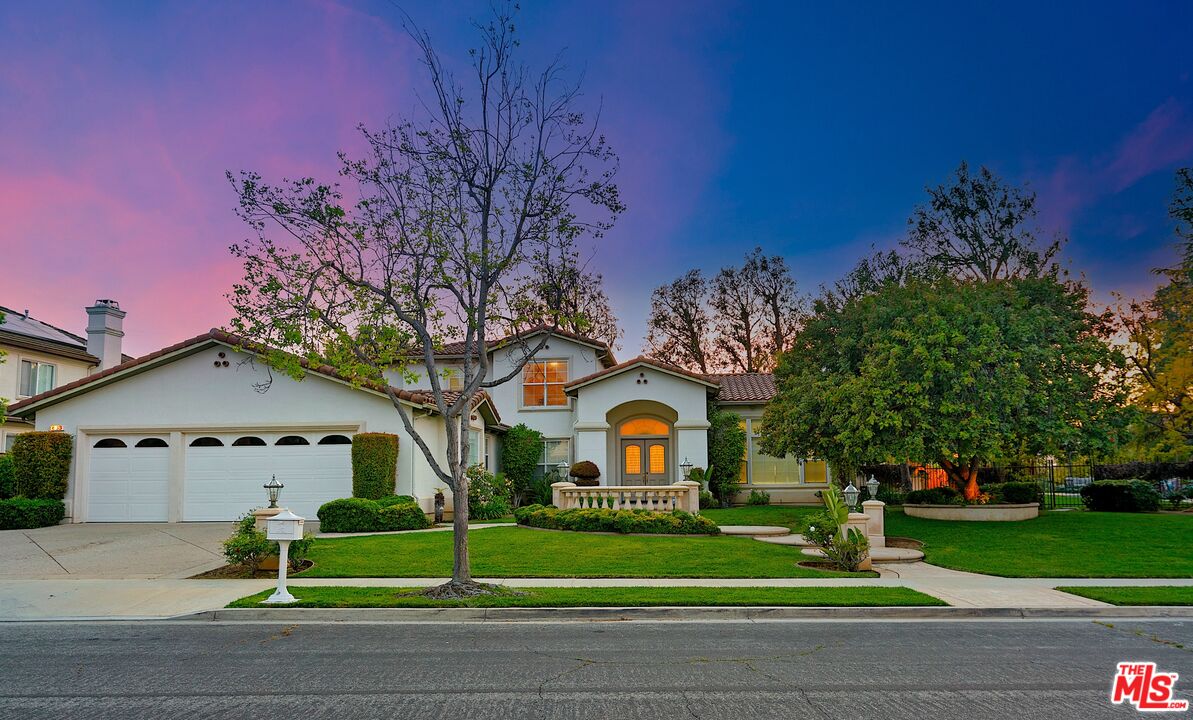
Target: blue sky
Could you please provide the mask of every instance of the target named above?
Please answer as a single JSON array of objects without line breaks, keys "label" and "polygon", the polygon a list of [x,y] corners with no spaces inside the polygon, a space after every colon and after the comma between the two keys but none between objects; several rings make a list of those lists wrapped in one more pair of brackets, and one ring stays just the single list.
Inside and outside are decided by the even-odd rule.
[{"label": "blue sky", "polygon": [[[565,47],[569,66],[584,73],[587,102],[601,105],[603,127],[622,158],[620,180],[628,212],[593,252],[626,330],[624,355],[640,350],[650,289],[694,266],[713,272],[756,245],[787,258],[806,291],[837,278],[873,245],[887,248],[897,241],[926,184],[943,183],[962,159],[1037,190],[1044,229],[1070,237],[1065,255],[1072,271],[1085,274],[1101,299],[1116,291],[1139,295],[1155,285],[1150,269],[1171,261],[1173,237],[1166,211],[1176,168],[1193,164],[1193,3],[939,3],[527,2],[519,22],[526,54],[536,62]],[[225,248],[246,234],[232,213],[235,201],[222,176],[224,169],[260,169],[268,176],[332,173],[336,150],[354,146],[353,127],[399,117],[412,109],[420,75],[392,4],[383,0],[308,1],[292,3],[7,4],[0,16],[0,206],[11,220],[0,228],[0,243],[19,274],[0,295],[0,304],[31,308],[36,316],[79,330],[82,307],[98,297],[117,297],[128,310],[129,349],[145,353],[228,320],[224,294],[238,273]],[[475,40],[467,19],[485,14],[485,2],[403,4],[448,55],[461,55]]]}]

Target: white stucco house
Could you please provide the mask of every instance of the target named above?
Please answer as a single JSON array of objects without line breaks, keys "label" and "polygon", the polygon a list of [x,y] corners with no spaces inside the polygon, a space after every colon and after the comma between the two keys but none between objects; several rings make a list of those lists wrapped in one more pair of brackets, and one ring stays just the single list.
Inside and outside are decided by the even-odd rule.
[{"label": "white stucco house", "polygon": [[[444,489],[404,428],[386,393],[392,389],[415,418],[416,427],[436,451],[442,451],[446,438],[424,375],[408,378],[392,372],[391,387],[355,387],[328,367],[310,367],[302,382],[270,370],[243,339],[216,329],[155,352],[90,374],[12,404],[10,414],[40,430],[60,430],[75,436],[74,461],[66,502],[71,522],[231,520],[264,503],[263,484],[274,475],[285,484],[282,504],[309,518],[324,501],[351,495],[350,437],[357,432],[390,432],[400,437],[396,493],[414,495],[429,512],[437,489]],[[547,334],[547,341],[516,378],[475,398],[471,417],[472,461],[500,470],[500,438],[508,427],[522,422],[545,435],[541,470],[552,473],[557,463],[591,460],[602,470],[601,483],[611,485],[663,485],[682,479],[681,465],[707,466],[708,402],[732,406],[741,416],[752,442],[740,469],[742,493],[764,486],[776,502],[818,502],[813,494],[828,478],[824,462],[766,457],[754,448],[762,409],[775,391],[772,377],[764,374],[701,375],[642,356],[619,364],[606,343],[566,332],[537,328],[489,343],[494,377],[502,376],[518,358]],[[451,388],[462,348],[448,345],[436,370]]]}]

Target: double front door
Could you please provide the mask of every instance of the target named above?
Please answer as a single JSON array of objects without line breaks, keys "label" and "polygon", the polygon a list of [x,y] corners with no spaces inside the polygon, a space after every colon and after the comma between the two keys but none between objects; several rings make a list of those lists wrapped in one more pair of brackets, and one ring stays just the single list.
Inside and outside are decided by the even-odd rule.
[{"label": "double front door", "polygon": [[648,439],[621,439],[621,472],[623,485],[660,485],[669,483],[668,470],[669,461],[668,457],[667,438],[652,438]]}]

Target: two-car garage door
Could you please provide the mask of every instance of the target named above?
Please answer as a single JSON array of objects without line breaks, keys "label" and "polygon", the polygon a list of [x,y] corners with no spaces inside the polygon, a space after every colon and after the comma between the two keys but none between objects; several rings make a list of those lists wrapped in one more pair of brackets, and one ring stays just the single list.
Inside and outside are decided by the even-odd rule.
[{"label": "two-car garage door", "polygon": [[[329,500],[351,495],[350,435],[346,433],[306,432],[276,432],[268,433],[188,433],[183,435],[185,459],[181,485],[181,519],[187,521],[229,521],[267,504],[263,486],[273,475],[285,485],[279,504],[313,520],[318,507]],[[87,520],[95,522],[113,521],[136,522],[169,520],[170,485],[168,436],[113,435],[93,438],[89,467]]]}]

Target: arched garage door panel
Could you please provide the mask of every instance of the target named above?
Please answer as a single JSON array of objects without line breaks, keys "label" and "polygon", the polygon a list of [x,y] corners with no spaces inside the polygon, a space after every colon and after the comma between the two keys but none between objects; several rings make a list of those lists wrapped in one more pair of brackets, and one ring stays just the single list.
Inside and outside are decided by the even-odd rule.
[{"label": "arched garage door panel", "polygon": [[170,451],[168,447],[135,447],[144,436],[114,436],[96,440],[103,445],[117,445],[113,442],[103,443],[103,440],[120,439],[125,447],[93,447],[89,449],[87,520],[93,522],[164,522],[168,520],[168,475]]},{"label": "arched garage door panel", "polygon": [[[296,433],[242,433],[233,435],[212,435],[223,442],[222,446],[193,447],[188,445],[196,436],[188,437],[182,519],[190,521],[233,520],[252,510],[268,505],[266,493],[262,486],[274,475],[284,484],[279,504],[308,519],[315,520],[318,507],[329,500],[351,496],[351,445],[317,445],[325,433],[302,433],[310,445],[287,444],[277,445],[279,439]],[[264,444],[256,444],[258,437]]]}]

